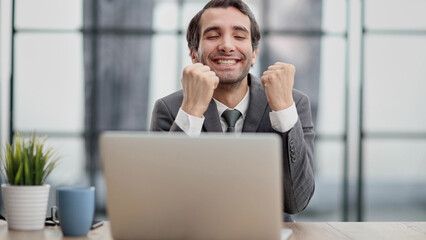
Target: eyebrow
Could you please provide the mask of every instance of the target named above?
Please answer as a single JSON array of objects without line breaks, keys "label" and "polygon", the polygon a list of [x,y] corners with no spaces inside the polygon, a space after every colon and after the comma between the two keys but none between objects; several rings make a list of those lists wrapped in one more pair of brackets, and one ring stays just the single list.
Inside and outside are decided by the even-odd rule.
[{"label": "eyebrow", "polygon": [[234,26],[233,29],[238,31],[242,31],[248,34],[249,32],[245,27],[241,26]]},{"label": "eyebrow", "polygon": [[207,33],[213,31],[217,31],[221,29],[217,26],[212,26],[207,28],[203,31],[202,37],[203,36],[207,34]]},{"label": "eyebrow", "polygon": [[[220,27],[216,26],[212,26],[207,28],[203,31],[203,32],[202,36],[206,35],[208,32],[215,31],[219,31],[220,29]],[[233,30],[240,31],[247,33],[249,33],[249,32],[245,27],[241,26],[232,26]]]}]

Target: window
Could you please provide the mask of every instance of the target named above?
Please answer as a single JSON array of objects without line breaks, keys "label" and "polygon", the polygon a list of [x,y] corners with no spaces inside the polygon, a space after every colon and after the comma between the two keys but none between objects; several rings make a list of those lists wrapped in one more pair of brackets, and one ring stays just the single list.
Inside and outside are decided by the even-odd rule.
[{"label": "window", "polygon": [[[258,76],[277,60],[293,63],[297,69],[295,87],[307,93],[310,98],[317,136],[315,146],[316,191],[307,209],[296,217],[296,221],[338,221],[342,220],[391,221],[425,221],[424,206],[426,192],[422,190],[426,180],[421,170],[426,167],[426,113],[423,109],[426,70],[423,66],[426,59],[426,21],[422,10],[426,8],[426,2],[422,0],[366,0],[362,1],[336,0],[250,0],[246,2],[254,13],[262,31],[258,60],[250,72]],[[80,1],[30,0],[0,1],[1,74],[0,79],[0,144],[9,139],[9,132],[20,131],[27,134],[34,131],[51,136],[48,143],[60,149],[64,161],[48,180],[54,187],[60,185],[95,185],[97,189],[97,209],[99,214],[105,214],[104,184],[97,146],[99,134],[105,130],[148,130],[154,101],[180,88],[180,78],[183,66],[191,64],[185,36],[188,22],[205,4],[207,0],[124,0],[118,1],[96,0]],[[12,15],[16,21],[12,30]],[[51,193],[51,205],[56,200]]]}]

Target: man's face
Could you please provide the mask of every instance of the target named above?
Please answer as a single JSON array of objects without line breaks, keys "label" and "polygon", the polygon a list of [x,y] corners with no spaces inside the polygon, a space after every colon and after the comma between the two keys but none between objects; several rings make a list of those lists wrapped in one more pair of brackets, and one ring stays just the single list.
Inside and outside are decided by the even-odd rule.
[{"label": "man's face", "polygon": [[253,51],[251,40],[251,26],[249,17],[232,6],[227,8],[208,8],[202,15],[200,21],[200,41],[198,51],[191,49],[191,54],[193,63],[200,62],[210,67],[216,74],[219,78],[221,84],[231,84],[239,82],[246,77],[252,64],[254,64],[257,56],[257,50]]}]

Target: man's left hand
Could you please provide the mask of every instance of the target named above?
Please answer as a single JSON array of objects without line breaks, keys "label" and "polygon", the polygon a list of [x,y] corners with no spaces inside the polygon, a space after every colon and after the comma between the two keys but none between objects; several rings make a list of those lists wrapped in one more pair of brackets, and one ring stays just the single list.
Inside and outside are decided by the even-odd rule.
[{"label": "man's left hand", "polygon": [[294,103],[292,93],[294,82],[294,78],[296,70],[295,65],[279,62],[278,62],[273,65],[269,66],[267,71],[264,72],[261,78],[262,85],[265,89],[267,100],[272,110],[277,111],[283,110],[289,107]]}]

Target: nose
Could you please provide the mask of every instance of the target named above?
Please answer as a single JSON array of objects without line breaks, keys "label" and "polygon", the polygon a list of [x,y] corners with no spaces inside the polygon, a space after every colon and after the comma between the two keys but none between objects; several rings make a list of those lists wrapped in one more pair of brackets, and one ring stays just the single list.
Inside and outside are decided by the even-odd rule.
[{"label": "nose", "polygon": [[223,53],[227,54],[231,53],[235,51],[235,46],[233,42],[231,37],[223,37],[221,42],[220,43],[218,47],[218,50]]}]

